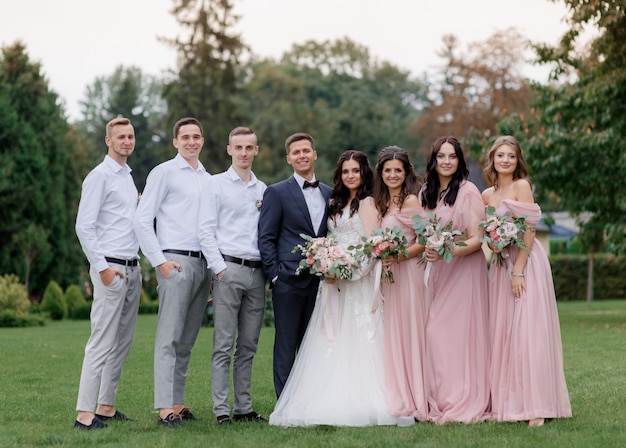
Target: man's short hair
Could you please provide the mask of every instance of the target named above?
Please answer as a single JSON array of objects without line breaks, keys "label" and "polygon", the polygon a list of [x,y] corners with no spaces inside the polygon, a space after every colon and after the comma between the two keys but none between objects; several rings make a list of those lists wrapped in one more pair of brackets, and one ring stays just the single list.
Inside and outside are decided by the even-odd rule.
[{"label": "man's short hair", "polygon": [[232,137],[240,135],[255,135],[255,132],[249,127],[240,126],[235,128],[229,133],[229,146],[231,143]]},{"label": "man's short hair", "polygon": [[199,127],[201,135],[203,136],[203,130],[202,126],[199,121],[195,118],[191,117],[185,117],[180,119],[175,123],[175,124],[173,128],[173,139],[177,139],[179,132],[179,131],[182,126],[189,125],[195,125]]},{"label": "man's short hair", "polygon": [[118,117],[109,121],[106,125],[105,135],[109,138],[112,134],[112,131],[115,126],[122,125],[132,125],[129,119],[122,117]]},{"label": "man's short hair", "polygon": [[289,154],[289,147],[292,143],[303,140],[306,140],[310,142],[313,150],[315,151],[315,144],[314,140],[312,136],[306,133],[295,133],[287,138],[285,142],[285,145],[286,153]]}]

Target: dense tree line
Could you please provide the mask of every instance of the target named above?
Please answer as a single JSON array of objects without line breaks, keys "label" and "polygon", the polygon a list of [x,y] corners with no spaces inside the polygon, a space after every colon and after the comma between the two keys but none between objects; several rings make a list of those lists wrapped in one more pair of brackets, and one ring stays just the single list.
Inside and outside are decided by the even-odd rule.
[{"label": "dense tree line", "polygon": [[[529,149],[533,180],[540,191],[551,194],[574,211],[590,210],[598,213],[598,229],[620,229],[616,216],[623,212],[621,173],[624,152],[616,136],[623,135],[624,62],[623,52],[623,8],[599,2],[567,1],[573,12],[571,20],[572,31],[565,36],[559,48],[539,47],[541,60],[558,62],[555,80],[565,73],[574,73],[577,81],[531,87],[521,72],[526,42],[516,30],[500,30],[484,42],[473,42],[464,50],[453,35],[445,36],[440,54],[442,63],[437,72],[416,76],[388,62],[372,57],[367,48],[347,38],[330,41],[309,41],[296,44],[279,59],[256,57],[233,29],[238,20],[230,0],[173,0],[172,12],[180,26],[181,36],[160,38],[177,49],[177,67],[158,76],[143,73],[139,67],[120,67],[97,78],[86,89],[79,120],[69,125],[55,93],[49,90],[39,65],[30,61],[22,43],[3,48],[0,64],[0,273],[17,273],[37,296],[51,278],[64,286],[76,282],[86,267],[73,228],[82,177],[104,156],[104,124],[116,116],[129,116],[136,128],[137,148],[129,163],[140,192],[150,168],[174,155],[171,126],[180,116],[196,116],[204,123],[206,142],[201,161],[214,173],[224,170],[230,164],[225,150],[228,132],[236,125],[249,125],[257,131],[261,150],[254,168],[259,177],[270,183],[290,175],[283,146],[286,135],[299,131],[309,132],[317,139],[319,177],[329,183],[337,156],[346,149],[361,149],[373,159],[381,148],[392,143],[407,148],[421,173],[423,156],[435,137],[445,134],[457,135],[476,158],[498,132],[508,131],[521,138]],[[604,32],[587,56],[574,55],[570,49],[579,24],[593,22]],[[581,166],[585,168],[586,187],[601,199],[596,202],[575,201],[573,197],[585,195],[575,181]],[[610,148],[612,156],[598,163],[596,156]]]}]

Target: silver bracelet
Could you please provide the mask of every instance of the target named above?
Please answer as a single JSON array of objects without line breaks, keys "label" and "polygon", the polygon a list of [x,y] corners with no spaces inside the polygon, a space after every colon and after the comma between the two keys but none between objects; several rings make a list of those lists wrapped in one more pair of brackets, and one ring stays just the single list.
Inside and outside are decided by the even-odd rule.
[{"label": "silver bracelet", "polygon": [[511,272],[511,276],[520,277],[524,277],[524,274],[522,273],[519,274]]}]

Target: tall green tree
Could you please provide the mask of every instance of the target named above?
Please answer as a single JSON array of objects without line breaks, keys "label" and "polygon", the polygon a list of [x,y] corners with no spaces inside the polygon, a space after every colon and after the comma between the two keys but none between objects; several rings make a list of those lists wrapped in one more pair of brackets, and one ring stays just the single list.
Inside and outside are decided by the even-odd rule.
[{"label": "tall green tree", "polygon": [[75,280],[82,266],[80,247],[74,233],[74,224],[80,186],[80,158],[72,158],[81,149],[71,137],[73,132],[66,119],[57,95],[48,89],[48,83],[42,74],[40,64],[30,61],[24,44],[18,42],[3,48],[0,60],[0,172],[0,273],[16,273],[24,280],[29,270],[29,286],[33,294],[40,295],[51,278],[65,285]]},{"label": "tall green tree", "polygon": [[[569,11],[567,21],[569,28],[557,46],[538,45],[536,49],[541,63],[551,64],[554,68],[551,85],[537,85],[536,116],[520,118],[513,126],[526,136],[526,143],[533,179],[542,194],[556,193],[563,207],[577,215],[584,212],[592,212],[592,218],[582,224],[580,238],[589,254],[589,287],[588,300],[592,299],[593,256],[606,241],[610,250],[619,253],[626,249],[624,218],[626,214],[626,139],[626,44],[626,4],[622,1],[564,0]],[[581,41],[581,34],[590,27],[597,30],[596,36],[585,46]]]},{"label": "tall green tree", "polygon": [[87,86],[84,99],[80,102],[82,117],[75,125],[86,137],[93,149],[94,161],[100,162],[107,150],[104,140],[106,123],[114,118],[122,116],[130,119],[135,129],[136,145],[135,150],[129,161],[133,171],[133,177],[139,191],[143,190],[147,175],[154,166],[170,157],[172,152],[170,133],[165,126],[166,105],[162,95],[163,86],[161,80],[151,75],[145,74],[139,67],[133,66],[128,67],[117,66],[111,75],[97,77],[93,83]]},{"label": "tall green tree", "polygon": [[246,48],[239,34],[235,33],[233,29],[239,17],[233,13],[233,2],[229,0],[173,0],[174,6],[171,12],[184,31],[184,36],[173,39],[161,38],[164,42],[175,47],[178,55],[178,68],[172,79],[165,83],[164,95],[167,105],[167,119],[171,126],[180,118],[186,116],[193,116],[199,119],[204,126],[205,148],[202,154],[202,161],[210,172],[225,170],[230,165],[230,159],[225,150],[228,134],[232,128],[243,123],[243,118],[235,109],[236,97],[240,91],[239,75],[240,71],[240,58]]}]

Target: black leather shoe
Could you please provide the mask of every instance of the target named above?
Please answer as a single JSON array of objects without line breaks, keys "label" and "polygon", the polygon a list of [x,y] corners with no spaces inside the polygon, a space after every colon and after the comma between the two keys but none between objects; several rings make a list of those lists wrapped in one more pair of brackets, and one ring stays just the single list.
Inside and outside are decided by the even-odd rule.
[{"label": "black leather shoe", "polygon": [[96,413],[95,416],[101,420],[103,421],[114,420],[124,421],[128,421],[132,420],[129,417],[122,413],[117,410],[116,410],[114,415],[113,416],[109,416],[103,415]]},{"label": "black leather shoe", "polygon": [[196,420],[196,418],[189,408],[185,407],[179,411],[178,414],[181,416],[182,420]]},{"label": "black leather shoe", "polygon": [[266,422],[268,421],[259,414],[253,411],[249,413],[241,415],[234,415],[232,419],[236,422]]},{"label": "black leather shoe", "polygon": [[102,421],[96,416],[92,421],[90,425],[86,425],[82,423],[77,420],[74,423],[74,428],[82,430],[103,429],[108,427],[108,425]]},{"label": "black leather shoe", "polygon": [[222,416],[217,416],[216,420],[216,424],[219,425],[230,425],[232,422],[230,416],[226,415],[220,415]]},{"label": "black leather shoe", "polygon": [[182,425],[183,423],[182,418],[178,413],[170,413],[164,418],[159,417],[157,422],[159,426],[163,426],[169,428],[174,428]]}]

